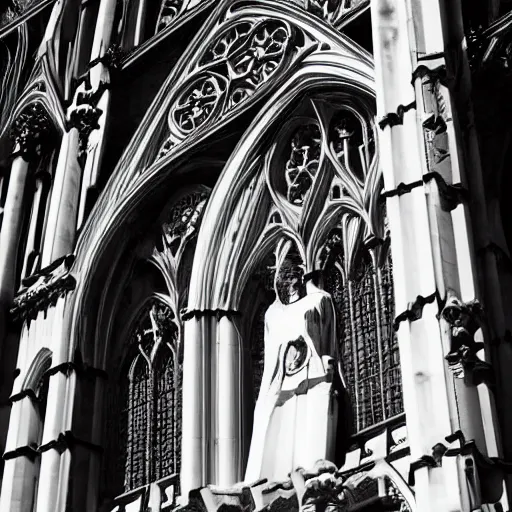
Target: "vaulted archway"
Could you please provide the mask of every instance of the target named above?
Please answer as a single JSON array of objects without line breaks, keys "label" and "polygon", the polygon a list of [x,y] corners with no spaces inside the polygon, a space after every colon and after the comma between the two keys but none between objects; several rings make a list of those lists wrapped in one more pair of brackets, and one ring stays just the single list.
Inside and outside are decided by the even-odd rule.
[{"label": "vaulted archway", "polygon": [[[371,289],[360,300],[367,303],[356,328],[355,324],[343,343],[351,348],[353,373],[358,371],[357,336],[364,338],[360,327],[372,317],[378,326],[374,342],[379,370],[370,379],[373,391],[354,376],[353,396],[363,389],[369,400],[383,404],[378,414],[370,407],[368,427],[396,414],[384,412],[383,384],[385,343],[396,353],[394,338],[385,339],[381,308],[391,307],[391,294],[383,294],[380,270],[388,258],[384,214],[378,200],[381,184],[376,141],[373,72],[370,56],[349,39],[300,12],[269,2],[253,5],[234,1],[223,3],[180,61],[149,111],[82,231],[72,272],[79,278],[76,291],[69,296],[64,321],[72,346],[78,348],[86,361],[98,368],[106,367],[113,328],[112,313],[118,306],[121,295],[119,284],[129,276],[131,263],[126,259],[135,230],[145,229],[139,212],[150,210],[155,218],[172,180],[189,180],[207,161],[208,148],[247,113],[256,114],[224,166],[206,206],[191,271],[187,303],[173,309],[184,323],[184,364],[183,401],[187,406],[183,420],[181,483],[183,493],[207,483],[230,485],[243,479],[251,429],[241,400],[250,375],[242,354],[248,346],[240,334],[248,329],[241,306],[250,275],[286,239],[294,241],[310,284],[328,294],[322,273],[329,265],[340,268],[347,284],[367,271],[355,267],[363,250],[373,269],[366,277]],[[169,264],[165,256],[152,261],[164,273]],[[140,246],[135,253],[148,256],[148,248]],[[79,314],[85,308],[90,312],[86,320]],[[342,237],[336,240],[336,230],[341,230]]]}]

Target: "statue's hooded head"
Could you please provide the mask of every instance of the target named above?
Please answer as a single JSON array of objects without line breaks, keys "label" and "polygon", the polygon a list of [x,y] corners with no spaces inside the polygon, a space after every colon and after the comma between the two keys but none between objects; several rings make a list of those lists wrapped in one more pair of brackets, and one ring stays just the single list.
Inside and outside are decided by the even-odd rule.
[{"label": "statue's hooded head", "polygon": [[296,301],[303,297],[306,293],[304,278],[305,273],[303,260],[297,250],[295,245],[288,241],[280,245],[276,251],[276,269],[274,281],[274,286],[278,299],[284,304],[288,304]]}]

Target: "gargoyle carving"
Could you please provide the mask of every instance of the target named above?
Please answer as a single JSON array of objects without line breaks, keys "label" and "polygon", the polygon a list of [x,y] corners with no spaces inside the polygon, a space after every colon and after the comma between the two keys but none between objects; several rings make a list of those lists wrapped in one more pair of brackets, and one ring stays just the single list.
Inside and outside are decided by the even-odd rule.
[{"label": "gargoyle carving", "polygon": [[463,378],[468,385],[477,385],[483,382],[490,386],[494,384],[493,370],[490,364],[478,358],[477,353],[484,347],[483,343],[476,342],[474,338],[476,332],[482,325],[484,318],[484,313],[481,304],[476,300],[464,303],[458,297],[450,295],[441,314],[450,326],[451,342],[450,351],[445,357],[455,378]]},{"label": "gargoyle carving", "polygon": [[98,121],[103,112],[96,106],[103,92],[103,86],[96,90],[87,87],[82,90],[77,91],[75,98],[75,105],[69,115],[69,126],[77,128],[80,134],[79,153],[79,158],[83,159],[86,154],[89,137],[92,131],[100,128]]}]

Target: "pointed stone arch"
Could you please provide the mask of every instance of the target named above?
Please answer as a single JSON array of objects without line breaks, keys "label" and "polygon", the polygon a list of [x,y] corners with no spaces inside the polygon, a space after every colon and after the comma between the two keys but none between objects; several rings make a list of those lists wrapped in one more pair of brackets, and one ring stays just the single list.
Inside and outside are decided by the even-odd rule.
[{"label": "pointed stone arch", "polygon": [[[191,282],[187,321],[185,325],[184,401],[190,407],[184,419],[182,487],[185,491],[212,481],[222,486],[233,484],[242,478],[242,410],[240,390],[242,380],[240,359],[242,348],[238,320],[240,296],[248,276],[261,256],[283,236],[296,241],[308,274],[317,271],[317,254],[330,226],[334,226],[342,211],[356,212],[365,224],[351,220],[353,234],[359,240],[373,238],[380,241],[384,236],[374,220],[380,215],[376,201],[381,185],[377,152],[367,162],[365,193],[358,198],[350,197],[331,202],[319,209],[305,198],[302,213],[298,213],[282,194],[272,188],[271,167],[277,164],[275,149],[279,135],[269,139],[284,123],[292,105],[300,112],[303,105],[311,99],[310,111],[315,111],[319,119],[328,125],[331,120],[324,104],[328,94],[338,95],[350,105],[350,98],[360,99],[360,107],[366,110],[368,123],[373,123],[374,90],[371,64],[355,58],[341,58],[337,52],[328,51],[306,57],[302,67],[281,86],[256,118],[227,163],[208,203],[199,235]],[[324,198],[330,185],[322,178],[312,184],[310,199],[319,194]],[[202,390],[211,386],[217,387],[217,398],[208,397]],[[267,219],[274,217],[276,206],[283,222],[267,224]],[[217,466],[200,479],[201,468]],[[226,419],[218,418],[220,403],[222,399],[222,414]],[[208,311],[217,312],[216,321],[208,315]],[[212,357],[215,370],[207,370]],[[270,144],[271,149],[264,152],[263,147]],[[344,188],[356,185],[344,182]],[[191,343],[199,338],[201,343]]]},{"label": "pointed stone arch", "polygon": [[[225,166],[205,212],[191,279],[185,330],[185,347],[191,346],[183,364],[194,365],[184,383],[184,401],[191,406],[190,423],[184,425],[182,484],[183,493],[207,483],[229,485],[241,479],[243,472],[240,417],[230,424],[214,413],[222,395],[234,409],[240,400],[239,330],[235,319],[244,281],[252,269],[244,263],[256,261],[284,234],[298,241],[296,233],[284,227],[283,220],[294,216],[288,209],[271,207],[275,199],[269,193],[261,147],[289,109],[307,96],[314,97],[319,116],[326,97],[336,90],[343,98],[355,97],[367,112],[370,122],[375,96],[371,56],[346,37],[302,13],[271,1],[254,4],[226,0],[219,5],[212,20],[206,24],[169,77],[120,161],[84,228],[77,245],[77,257],[72,271],[78,278],[77,290],[68,297],[64,325],[72,347],[105,344],[109,334],[99,332],[92,320],[109,311],[102,291],[109,288],[121,253],[125,251],[125,238],[142,206],[172,177],[193,172],[202,163],[192,160],[197,148],[211,140],[238,115],[259,103],[262,107]],[[243,46],[268,18],[275,20],[282,35],[300,31],[300,43],[293,56],[272,65],[268,79],[237,102],[227,97],[229,82],[219,90],[206,79],[202,83],[224,99],[213,105],[205,120],[190,130],[176,129],[176,117],[169,123],[172,111],[208,71],[218,84],[222,81],[201,59],[221,42],[226,34],[242,25]],[[371,164],[372,177],[367,196],[361,198],[366,224],[370,225],[375,214],[373,200],[379,186],[378,159],[376,155]],[[315,271],[319,246],[314,250],[302,248],[307,271]],[[321,226],[315,227],[313,210],[307,229],[310,237],[322,239]],[[359,238],[368,235],[380,238],[377,228],[368,232],[356,223],[353,228]],[[337,213],[328,209],[322,213],[331,225]],[[227,339],[227,344],[217,350],[213,339]],[[230,221],[239,214],[242,230]],[[263,232],[268,217],[277,222]],[[265,218],[253,223],[260,211],[265,211]],[[80,313],[87,308],[91,316],[86,319]],[[101,367],[101,358],[90,362]],[[95,292],[102,300],[91,300]],[[346,209],[357,207],[347,201]],[[197,254],[208,255],[208,261]],[[239,250],[228,247],[230,243]]]},{"label": "pointed stone arch", "polygon": [[30,366],[26,372],[22,386],[22,390],[30,389],[35,393],[37,390],[45,373],[51,366],[52,356],[52,351],[44,346],[39,351],[34,358]]},{"label": "pointed stone arch", "polygon": [[[231,121],[261,100],[276,91],[284,105],[298,92],[297,84],[308,84],[315,80],[324,65],[343,68],[342,60],[354,66],[340,82],[349,82],[363,75],[364,88],[372,91],[372,75],[365,76],[366,70],[371,69],[371,56],[352,41],[324,23],[292,7],[270,1],[253,4],[236,0],[225,0],[219,4],[210,20],[201,29],[170,74],[118,164],[82,230],[77,242],[75,263],[72,271],[78,277],[76,293],[70,295],[65,324],[73,339],[87,340],[92,338],[102,344],[103,333],[92,330],[80,313],[83,309],[100,314],[105,306],[105,298],[96,297],[91,305],[86,303],[94,292],[108,287],[127,239],[126,235],[134,224],[138,211],[146,205],[163,184],[169,181],[172,176],[191,174],[200,166],[209,165],[204,161],[194,161],[193,156],[201,145],[211,140]],[[158,156],[169,135],[168,117],[170,110],[180,95],[185,94],[188,86],[203,69],[202,60],[213,44],[219,44],[227,30],[249,17],[255,25],[268,17],[301,31],[300,49],[281,74],[272,75],[265,84],[240,105],[217,113],[216,117],[197,130],[177,140],[174,134],[174,146],[163,155]],[[324,81],[324,86],[337,87],[338,80]],[[291,94],[285,91],[295,81],[295,92]],[[330,70],[322,75],[329,76]]]}]

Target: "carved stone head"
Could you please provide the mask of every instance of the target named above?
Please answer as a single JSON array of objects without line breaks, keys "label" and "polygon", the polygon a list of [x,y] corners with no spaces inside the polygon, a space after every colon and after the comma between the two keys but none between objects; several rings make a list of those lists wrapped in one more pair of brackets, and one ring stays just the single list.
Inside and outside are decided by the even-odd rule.
[{"label": "carved stone head", "polygon": [[304,265],[302,259],[294,247],[288,251],[285,258],[277,265],[274,283],[276,293],[280,301],[284,304],[289,304],[298,300],[306,295],[306,289],[304,281]]}]

